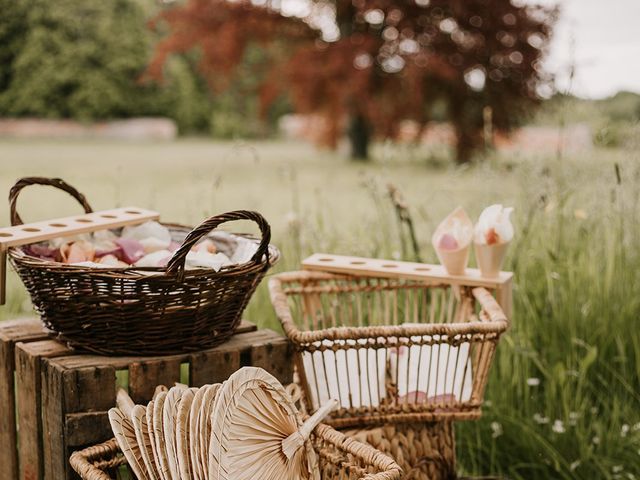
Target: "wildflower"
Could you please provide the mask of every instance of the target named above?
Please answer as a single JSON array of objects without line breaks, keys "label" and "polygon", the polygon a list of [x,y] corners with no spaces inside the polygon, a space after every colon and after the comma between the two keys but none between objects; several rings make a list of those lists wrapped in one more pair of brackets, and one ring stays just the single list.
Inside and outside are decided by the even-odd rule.
[{"label": "wildflower", "polygon": [[539,386],[540,384],[540,379],[536,377],[532,377],[527,379],[527,385],[532,387]]},{"label": "wildflower", "polygon": [[497,422],[492,422],[490,426],[491,426],[492,434],[492,438],[497,438],[503,434],[503,429],[501,424]]},{"label": "wildflower", "polygon": [[550,275],[551,278],[555,280],[559,280],[561,277],[559,273],[555,272],[551,272]]},{"label": "wildflower", "polygon": [[640,431],[640,422],[637,423],[633,425],[633,428],[632,426],[634,432],[636,431]]},{"label": "wildflower", "polygon": [[300,223],[299,216],[295,213],[297,212],[289,211],[285,216],[285,220],[289,228],[294,229],[298,228]]},{"label": "wildflower", "polygon": [[574,211],[574,215],[576,219],[583,220],[587,218],[588,216],[587,212],[585,210],[581,209],[575,209]]},{"label": "wildflower", "polygon": [[489,400],[485,400],[487,401],[484,401],[483,405],[487,408],[491,408],[492,406],[492,402]]},{"label": "wildflower", "polygon": [[533,420],[537,423],[542,425],[543,424],[548,424],[550,420],[549,419],[549,418],[544,416],[539,413],[537,413],[533,415]]},{"label": "wildflower", "polygon": [[592,439],[592,443],[595,445],[599,445],[600,443],[600,438],[598,436],[594,436]]},{"label": "wildflower", "polygon": [[617,465],[612,467],[612,473],[619,473],[623,471],[624,467],[621,465]]},{"label": "wildflower", "polygon": [[578,420],[580,416],[579,413],[575,412],[570,412],[569,415],[569,422],[568,422],[570,426],[576,426]]},{"label": "wildflower", "polygon": [[623,424],[621,428],[621,432],[620,434],[622,438],[626,437],[628,433],[630,430],[630,428],[628,424]]},{"label": "wildflower", "polygon": [[578,468],[580,466],[581,462],[580,460],[575,460],[577,461],[572,462],[569,467],[571,472],[572,472]]},{"label": "wildflower", "polygon": [[552,431],[558,434],[566,433],[564,432],[566,431],[562,421],[558,419],[556,419],[553,424],[552,429]]}]

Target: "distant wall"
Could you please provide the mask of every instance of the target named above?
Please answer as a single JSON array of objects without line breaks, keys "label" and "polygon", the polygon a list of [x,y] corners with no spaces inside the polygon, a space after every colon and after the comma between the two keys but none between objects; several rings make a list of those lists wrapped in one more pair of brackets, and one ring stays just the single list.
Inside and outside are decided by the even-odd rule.
[{"label": "distant wall", "polygon": [[[563,151],[571,153],[578,153],[590,151],[593,147],[592,132],[588,125],[581,124],[567,125],[562,131],[558,127],[536,126],[525,126],[512,132],[509,136],[497,131],[494,140],[495,146],[498,150],[508,152],[537,153],[555,153],[561,145]],[[455,140],[455,133],[451,125],[447,123],[429,123],[421,132],[418,123],[411,121],[403,121],[400,126],[398,141],[403,142],[414,142],[420,137],[421,143],[428,146],[454,145]],[[285,115],[280,122],[280,129],[286,137],[315,141],[323,124],[322,119],[316,116],[294,115]]]},{"label": "distant wall", "polygon": [[84,139],[94,138],[132,140],[171,140],[177,137],[177,126],[173,120],[165,118],[136,118],[103,122],[98,122],[85,124],[70,120],[24,119],[0,119],[0,137],[11,138],[37,138]]}]

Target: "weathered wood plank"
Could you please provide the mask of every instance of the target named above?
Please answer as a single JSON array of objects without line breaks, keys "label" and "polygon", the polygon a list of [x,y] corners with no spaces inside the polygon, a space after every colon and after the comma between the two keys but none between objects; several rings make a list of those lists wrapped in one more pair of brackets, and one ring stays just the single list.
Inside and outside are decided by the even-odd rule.
[{"label": "weathered wood plank", "polygon": [[65,460],[66,452],[64,441],[64,369],[46,360],[42,361],[41,372],[42,406],[43,441],[43,455],[44,479],[66,479],[66,464]]},{"label": "weathered wood plank", "polygon": [[191,356],[190,362],[190,386],[199,387],[206,384],[220,383],[228,378],[234,372],[240,368],[241,364],[241,352],[231,350],[225,351],[221,350],[217,351],[202,352]]},{"label": "weathered wood plank", "polygon": [[[182,363],[188,362],[193,352],[189,352],[174,355],[143,357],[126,356],[120,357],[109,357],[91,354],[80,354],[56,358],[54,362],[58,365],[65,368],[71,369],[102,366],[109,366],[119,370],[127,369],[133,363],[144,363],[160,359]],[[204,350],[200,352],[222,351],[226,351],[234,349],[247,347],[251,345],[258,339],[269,339],[275,332],[267,333],[263,333],[267,330],[258,330],[251,332],[237,334],[233,336],[226,342],[212,349]]]},{"label": "weathered wood plank", "polygon": [[101,443],[113,437],[113,433],[109,422],[107,410],[102,412],[76,413],[65,415],[65,436],[67,448],[79,447]]},{"label": "weathered wood plank", "polygon": [[105,411],[114,406],[116,398],[116,377],[115,368],[108,366],[100,366],[96,367],[90,367],[64,371],[64,413]]},{"label": "weathered wood plank", "polygon": [[286,385],[292,382],[293,376],[294,363],[292,360],[292,348],[289,342],[284,338],[274,332],[271,342],[262,342],[253,346],[251,350],[251,365],[257,367],[261,367],[276,377],[282,384]]},{"label": "weathered wood plank", "polygon": [[17,429],[14,414],[7,412],[15,412],[16,405],[14,381],[15,361],[15,343],[37,339],[46,338],[47,334],[44,330],[42,324],[39,320],[29,318],[0,322],[0,410],[3,414],[0,414],[0,451],[0,480],[14,480],[18,477]]},{"label": "weathered wood plank", "polygon": [[134,402],[139,403],[148,403],[153,396],[156,385],[164,385],[169,387],[180,380],[180,361],[160,359],[161,360],[151,360],[144,362],[136,362],[129,365],[129,393]]},{"label": "weathered wood plank", "polygon": [[44,340],[28,343],[19,342],[15,348],[15,360],[18,424],[19,434],[18,438],[19,466],[19,478],[26,480],[42,479],[43,471],[42,443],[41,390],[41,359],[53,357],[69,353],[69,348],[55,340]]}]

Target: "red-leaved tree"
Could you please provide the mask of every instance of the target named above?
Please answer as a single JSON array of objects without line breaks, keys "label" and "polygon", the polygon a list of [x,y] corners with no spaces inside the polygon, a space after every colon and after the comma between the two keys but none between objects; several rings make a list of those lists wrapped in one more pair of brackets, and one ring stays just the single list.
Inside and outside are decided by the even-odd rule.
[{"label": "red-leaved tree", "polygon": [[469,162],[473,150],[482,144],[483,110],[491,108],[493,126],[507,131],[540,100],[540,92],[551,80],[541,68],[540,61],[550,38],[557,10],[505,0],[309,0],[310,14],[303,18],[288,16],[271,4],[247,0],[189,0],[183,4],[164,10],[154,25],[166,25],[168,34],[158,45],[148,73],[159,79],[169,54],[200,50],[200,70],[216,92],[227,88],[248,47],[258,44],[266,51],[269,66],[260,74],[261,84],[259,94],[264,110],[283,92],[290,96],[296,111],[323,116],[323,139],[328,146],[335,146],[345,129],[351,139],[353,158],[367,158],[370,139],[375,136],[396,137],[401,120],[410,119],[422,125],[429,121],[430,106],[437,100],[446,102],[449,120],[455,129],[458,162]]}]

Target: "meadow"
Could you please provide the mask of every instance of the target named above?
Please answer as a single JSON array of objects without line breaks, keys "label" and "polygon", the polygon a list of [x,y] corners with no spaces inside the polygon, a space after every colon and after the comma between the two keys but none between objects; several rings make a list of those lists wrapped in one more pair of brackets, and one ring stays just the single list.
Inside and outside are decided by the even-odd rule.
[{"label": "meadow", "polygon": [[[305,144],[282,142],[216,142],[188,138],[169,143],[14,141],[0,141],[0,192],[6,193],[19,176],[60,176],[84,192],[95,209],[132,205],[157,209],[165,220],[193,224],[212,214],[240,208],[260,210],[272,225],[273,241],[284,253],[276,271],[295,269],[303,257],[317,251],[413,260],[415,255],[405,229],[400,226],[387,190],[390,183],[401,191],[414,221],[421,260],[436,261],[429,241],[436,224],[457,205],[463,205],[474,219],[491,202],[515,206],[516,235],[504,268],[515,271],[513,326],[500,343],[487,391],[483,419],[457,425],[459,470],[474,474],[502,474],[513,479],[640,479],[640,157],[629,151],[602,148],[583,155],[490,155],[483,163],[467,168],[453,168],[444,153],[384,144],[376,146],[372,164],[348,162],[341,153],[319,151]],[[35,187],[24,191],[17,204],[25,221],[73,214],[79,208],[63,193]],[[0,307],[0,320],[32,311],[20,282],[10,277],[7,305]],[[263,284],[247,310],[246,317],[264,326],[278,328]],[[8,224],[8,205],[1,203],[0,218]],[[237,231],[256,231],[250,224],[229,226]]]}]

